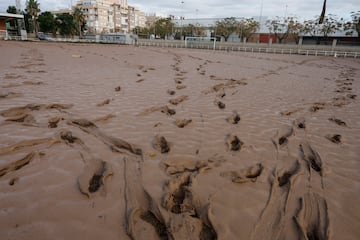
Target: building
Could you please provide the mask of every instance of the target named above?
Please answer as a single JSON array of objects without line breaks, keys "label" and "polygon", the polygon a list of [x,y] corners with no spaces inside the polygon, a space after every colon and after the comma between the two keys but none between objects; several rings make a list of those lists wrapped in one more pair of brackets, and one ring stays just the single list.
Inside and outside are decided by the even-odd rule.
[{"label": "building", "polygon": [[76,7],[80,8],[83,12],[85,17],[87,28],[90,33],[115,33],[113,32],[130,33],[137,26],[141,27],[145,27],[145,14],[138,9],[128,5],[128,0],[81,0],[77,2]]},{"label": "building", "polygon": [[20,14],[2,13],[0,13],[0,39],[6,39],[4,40],[10,39],[14,39],[19,40],[19,39],[23,40],[27,39],[27,34],[25,28],[24,19],[24,15]]}]

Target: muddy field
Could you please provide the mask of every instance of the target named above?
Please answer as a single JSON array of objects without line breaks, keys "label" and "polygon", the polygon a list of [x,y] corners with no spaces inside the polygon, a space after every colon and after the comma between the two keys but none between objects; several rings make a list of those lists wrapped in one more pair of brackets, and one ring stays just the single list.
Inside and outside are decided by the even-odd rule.
[{"label": "muddy field", "polygon": [[0,41],[0,230],[2,239],[252,239],[359,239],[360,162],[360,59],[204,51],[200,50],[104,45]]}]

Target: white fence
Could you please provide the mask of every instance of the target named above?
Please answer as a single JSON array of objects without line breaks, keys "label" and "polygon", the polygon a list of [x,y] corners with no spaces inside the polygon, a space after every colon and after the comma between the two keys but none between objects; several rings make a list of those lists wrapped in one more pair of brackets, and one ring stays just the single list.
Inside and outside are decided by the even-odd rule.
[{"label": "white fence", "polygon": [[6,30],[0,30],[0,39],[8,40],[6,39],[8,39],[8,35]]},{"label": "white fence", "polygon": [[187,48],[202,49],[224,51],[250,52],[259,53],[284,54],[295,55],[320,56],[343,57],[356,58],[360,58],[360,51],[348,51],[348,49],[344,50],[335,50],[313,49],[306,49],[306,44],[300,47],[296,45],[284,45],[283,48],[280,44],[276,47],[268,47],[254,46],[248,47],[231,45],[231,46],[222,45],[218,44],[214,47],[207,44],[202,44],[186,46],[184,42],[177,42],[155,41],[145,41],[143,40],[138,43],[138,45],[143,46],[163,47],[176,48]]}]

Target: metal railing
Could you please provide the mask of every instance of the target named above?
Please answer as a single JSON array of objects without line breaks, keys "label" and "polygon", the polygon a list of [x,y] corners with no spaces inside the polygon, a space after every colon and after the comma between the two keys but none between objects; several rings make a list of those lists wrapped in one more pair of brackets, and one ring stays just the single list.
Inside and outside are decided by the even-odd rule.
[{"label": "metal railing", "polygon": [[[349,52],[350,48],[340,48],[340,50],[333,50],[330,46],[327,50],[325,46],[319,49],[307,49],[305,44],[301,46],[293,45],[276,45],[276,47],[272,47],[254,46],[255,44],[248,44],[253,46],[245,47],[243,46],[246,44],[240,44],[240,47],[233,44],[227,46],[226,44],[216,44],[215,49],[212,44],[193,44],[186,47],[185,43],[180,41],[145,41],[143,40],[138,42],[139,47],[140,46],[165,47],[174,48],[187,48],[212,50],[232,52],[244,52],[263,53],[280,54],[295,55],[318,56],[342,57],[355,58],[360,58],[360,51],[350,51]],[[354,49],[357,50],[357,48]]]}]

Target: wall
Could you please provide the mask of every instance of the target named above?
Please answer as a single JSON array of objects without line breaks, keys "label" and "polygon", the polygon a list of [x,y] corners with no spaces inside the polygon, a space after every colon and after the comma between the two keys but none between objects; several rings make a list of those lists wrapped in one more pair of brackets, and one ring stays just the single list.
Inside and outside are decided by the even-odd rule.
[{"label": "wall", "polygon": [[0,19],[0,30],[6,30],[6,20],[4,19]]}]

